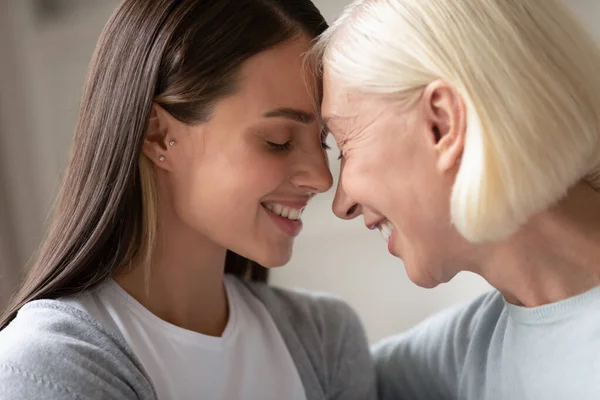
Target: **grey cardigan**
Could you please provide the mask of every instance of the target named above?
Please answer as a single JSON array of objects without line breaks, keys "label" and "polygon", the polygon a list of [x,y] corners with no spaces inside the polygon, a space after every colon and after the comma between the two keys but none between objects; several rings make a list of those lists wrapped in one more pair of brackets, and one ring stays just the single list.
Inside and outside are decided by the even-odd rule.
[{"label": "grey cardigan", "polygon": [[[108,330],[88,314],[58,300],[41,300],[31,302],[22,308],[15,319],[0,333],[0,400],[57,399],[132,399],[156,400],[157,396],[153,384],[140,363],[123,338],[117,333]],[[266,307],[283,337],[303,383],[308,400],[371,400],[377,398],[373,365],[364,331],[354,311],[342,301],[330,296],[287,291],[260,284],[247,283],[248,287]]]}]

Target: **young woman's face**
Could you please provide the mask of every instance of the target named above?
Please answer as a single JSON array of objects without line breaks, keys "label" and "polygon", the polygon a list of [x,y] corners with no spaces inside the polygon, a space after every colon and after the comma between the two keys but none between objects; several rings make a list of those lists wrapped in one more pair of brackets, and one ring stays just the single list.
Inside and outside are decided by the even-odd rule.
[{"label": "young woman's face", "polygon": [[165,141],[175,140],[175,144],[167,147],[161,181],[165,183],[174,217],[202,236],[236,253],[268,267],[285,264],[291,257],[293,241],[302,228],[301,215],[309,200],[314,195],[328,190],[332,184],[319,123],[313,106],[311,80],[306,78],[302,55],[310,49],[309,39],[297,39],[261,53],[248,60],[241,68],[238,88],[234,94],[217,102],[208,122],[193,126],[185,125],[169,117],[168,131],[172,133]]}]

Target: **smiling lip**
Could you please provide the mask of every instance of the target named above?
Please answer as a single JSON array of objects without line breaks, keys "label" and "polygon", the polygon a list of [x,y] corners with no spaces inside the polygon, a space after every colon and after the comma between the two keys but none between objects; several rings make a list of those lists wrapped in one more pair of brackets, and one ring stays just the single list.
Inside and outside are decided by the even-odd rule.
[{"label": "smiling lip", "polygon": [[271,200],[262,202],[261,205],[274,223],[286,236],[294,237],[298,236],[302,229],[303,223],[302,225],[301,216],[303,211],[307,204],[307,200],[298,200],[283,199],[279,200]]},{"label": "smiling lip", "polygon": [[273,204],[280,204],[287,207],[292,208],[299,209],[303,209],[307,206],[308,202],[308,199],[304,199],[300,200],[300,199],[295,200],[289,199],[273,199],[271,200],[266,200],[261,203],[264,207],[264,205]]},{"label": "smiling lip", "polygon": [[365,225],[369,230],[373,230],[379,228],[381,224],[388,220],[385,218],[381,218],[381,219],[374,221],[365,221]]},{"label": "smiling lip", "polygon": [[397,229],[392,222],[385,217],[377,220],[365,220],[365,225],[368,229],[372,230],[379,229],[383,237],[386,241],[387,246],[388,250],[392,255],[396,256],[394,249],[394,245],[397,234]]},{"label": "smiling lip", "polygon": [[398,258],[398,254],[394,251],[394,245],[397,233],[397,229],[394,229],[392,232],[387,244],[389,253],[394,256]]}]

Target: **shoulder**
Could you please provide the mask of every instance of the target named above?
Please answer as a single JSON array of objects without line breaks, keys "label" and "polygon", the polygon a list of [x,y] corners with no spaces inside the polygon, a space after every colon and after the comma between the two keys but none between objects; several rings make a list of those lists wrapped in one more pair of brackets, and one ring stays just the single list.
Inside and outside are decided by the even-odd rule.
[{"label": "shoulder", "polygon": [[24,398],[79,398],[82,394],[92,398],[137,398],[140,394],[153,398],[152,385],[145,375],[143,369],[122,338],[109,332],[88,314],[60,301],[48,300],[30,302],[20,310],[17,316],[0,334],[0,394],[3,399]]},{"label": "shoulder", "polygon": [[295,344],[302,346],[302,353],[307,355],[313,368],[319,376],[321,383],[328,398],[345,399],[361,399],[368,400],[376,397],[374,365],[369,350],[367,338],[362,324],[356,312],[340,297],[326,293],[317,293],[300,290],[287,290],[263,284],[246,283],[247,287],[264,303],[293,354]]},{"label": "shoulder", "polygon": [[[380,395],[384,398],[393,398],[402,392],[411,399],[411,393],[418,397],[415,393],[421,393],[420,398],[433,398],[443,396],[443,393],[457,393],[457,385],[463,372],[467,357],[482,356],[488,353],[484,348],[490,345],[495,331],[506,317],[504,300],[499,292],[494,290],[479,296],[473,300],[450,308],[431,317],[407,331],[382,340],[372,348],[377,373]],[[475,347],[477,351],[470,351]]]},{"label": "shoulder", "polygon": [[431,339],[439,343],[441,337],[451,338],[456,337],[462,340],[470,340],[474,334],[478,331],[487,327],[495,328],[505,309],[505,303],[501,294],[497,290],[492,290],[481,295],[470,301],[461,303],[438,313],[428,318],[408,331],[399,334],[383,340],[374,349],[383,348],[413,337],[418,337],[424,340],[429,339],[423,334],[429,332],[437,337]]}]

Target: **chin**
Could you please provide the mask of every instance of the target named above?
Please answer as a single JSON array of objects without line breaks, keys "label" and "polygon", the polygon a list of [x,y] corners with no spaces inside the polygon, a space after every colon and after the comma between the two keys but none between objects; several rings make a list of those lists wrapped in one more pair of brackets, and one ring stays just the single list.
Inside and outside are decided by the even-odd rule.
[{"label": "chin", "polygon": [[252,258],[262,266],[266,268],[275,268],[283,266],[287,264],[290,260],[292,255],[291,251],[286,252],[272,252],[268,254],[261,257]]},{"label": "chin", "polygon": [[432,289],[438,286],[441,282],[433,278],[427,269],[422,267],[415,263],[409,263],[405,262],[405,269],[409,278],[413,283],[422,288],[428,289]]},{"label": "chin", "polygon": [[268,269],[274,269],[282,267],[286,265],[288,263],[286,262],[272,262],[270,263],[260,263],[260,265]]}]

